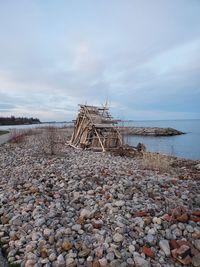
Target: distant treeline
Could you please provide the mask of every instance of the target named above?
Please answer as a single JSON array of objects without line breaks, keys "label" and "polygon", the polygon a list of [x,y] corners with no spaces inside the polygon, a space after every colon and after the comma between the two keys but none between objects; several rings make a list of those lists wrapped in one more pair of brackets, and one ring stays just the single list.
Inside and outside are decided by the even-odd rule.
[{"label": "distant treeline", "polygon": [[37,124],[41,123],[39,119],[38,118],[34,118],[18,117],[10,116],[12,117],[0,117],[0,125],[14,125],[31,124]]}]

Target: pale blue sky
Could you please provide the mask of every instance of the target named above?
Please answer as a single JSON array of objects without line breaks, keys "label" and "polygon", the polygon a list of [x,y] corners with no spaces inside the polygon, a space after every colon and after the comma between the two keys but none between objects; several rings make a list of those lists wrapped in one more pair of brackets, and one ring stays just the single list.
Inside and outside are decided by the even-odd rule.
[{"label": "pale blue sky", "polygon": [[38,117],[42,120],[69,120],[75,117],[79,103],[102,104],[108,99],[113,115],[123,119],[181,119],[200,118],[200,0],[194,0],[83,0],[64,1],[58,0],[18,0],[0,0],[0,116],[14,115],[19,116],[31,116]]}]

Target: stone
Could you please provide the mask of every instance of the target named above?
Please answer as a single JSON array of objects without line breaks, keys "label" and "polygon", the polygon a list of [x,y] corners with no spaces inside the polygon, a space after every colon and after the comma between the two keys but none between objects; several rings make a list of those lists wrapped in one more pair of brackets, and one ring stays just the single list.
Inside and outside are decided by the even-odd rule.
[{"label": "stone", "polygon": [[55,261],[57,257],[55,253],[51,253],[49,256],[49,260],[51,261]]},{"label": "stone", "polygon": [[118,243],[123,241],[124,239],[124,238],[121,234],[117,233],[115,234],[114,234],[113,238],[114,242],[117,242]]},{"label": "stone", "polygon": [[186,228],[186,229],[189,233],[193,233],[194,231],[193,227],[191,225],[187,225]]},{"label": "stone", "polygon": [[121,200],[118,201],[117,200],[114,204],[116,205],[114,206],[121,207],[125,205],[125,201]]},{"label": "stone", "polygon": [[92,222],[93,227],[96,229],[101,229],[102,225],[103,227],[103,222],[104,221],[100,220],[93,219]]},{"label": "stone", "polygon": [[149,262],[142,257],[140,256],[134,256],[134,260],[135,264],[136,267],[150,267],[151,266]]},{"label": "stone", "polygon": [[190,251],[191,251],[190,247],[186,245],[182,245],[182,246],[178,248],[176,252],[179,258],[183,259],[187,256],[190,255]]},{"label": "stone", "polygon": [[82,209],[80,213],[80,217],[84,218],[88,218],[86,219],[90,218],[91,214],[91,211],[88,209]]},{"label": "stone", "polygon": [[72,248],[72,244],[67,240],[65,240],[62,244],[62,249],[65,251],[67,251],[71,249]]},{"label": "stone", "polygon": [[113,252],[109,252],[106,256],[106,259],[109,261],[113,261],[115,257],[115,256]]},{"label": "stone", "polygon": [[162,221],[161,218],[155,217],[153,219],[153,223],[156,224],[157,224],[161,225]]},{"label": "stone", "polygon": [[152,249],[146,246],[144,246],[142,251],[143,251],[144,254],[149,257],[153,258],[154,257],[154,253]]},{"label": "stone", "polygon": [[162,251],[163,249],[163,251],[167,257],[169,257],[171,253],[170,254],[170,250],[169,241],[165,239],[159,241],[159,245],[161,249]]},{"label": "stone", "polygon": [[100,246],[96,248],[95,253],[96,257],[101,258],[103,255],[103,251],[104,251],[102,246]]},{"label": "stone", "polygon": [[9,222],[9,218],[7,216],[3,215],[1,217],[1,223],[3,224],[7,224]]},{"label": "stone", "polygon": [[11,219],[10,223],[11,221],[11,225],[12,224],[16,226],[21,226],[22,224],[22,220],[20,215],[19,214],[15,216]]},{"label": "stone", "polygon": [[199,254],[194,256],[193,258],[192,256],[192,265],[196,267],[199,267],[200,265],[200,252]]},{"label": "stone", "polygon": [[41,225],[45,224],[46,221],[45,218],[40,218],[35,221],[35,226],[38,227],[43,226]]},{"label": "stone", "polygon": [[100,267],[107,267],[108,265],[107,259],[106,258],[102,258],[98,260],[100,265]]},{"label": "stone", "polygon": [[194,246],[200,251],[200,239],[196,239],[194,242]]},{"label": "stone", "polygon": [[80,224],[76,224],[72,226],[72,230],[79,232],[77,231],[81,230],[81,225]]},{"label": "stone", "polygon": [[73,258],[67,258],[66,261],[66,266],[69,267],[75,267],[76,265],[76,264]]},{"label": "stone", "polygon": [[183,222],[184,223],[188,222],[189,218],[187,214],[188,213],[185,213],[181,215],[182,216],[177,217],[177,221],[179,222]]},{"label": "stone", "polygon": [[25,264],[25,267],[31,267],[35,265],[37,261],[33,259],[29,259],[31,260],[27,260]]},{"label": "stone", "polygon": [[89,255],[91,251],[90,249],[86,248],[82,250],[78,253],[79,258],[80,257],[85,257]]},{"label": "stone", "polygon": [[100,264],[98,260],[94,260],[96,261],[93,261],[92,266],[93,267],[100,267]]},{"label": "stone", "polygon": [[65,267],[65,260],[62,254],[61,254],[57,257],[57,261],[55,262],[57,262],[57,266],[60,267]]},{"label": "stone", "polygon": [[135,246],[133,245],[129,245],[128,249],[129,247],[129,252],[132,254],[134,254],[135,250]]},{"label": "stone", "polygon": [[133,215],[136,217],[142,217],[147,216],[147,212],[143,211],[138,211]]},{"label": "stone", "polygon": [[179,246],[176,240],[175,239],[171,239],[173,240],[170,240],[170,247],[172,250],[178,248],[179,248]]}]

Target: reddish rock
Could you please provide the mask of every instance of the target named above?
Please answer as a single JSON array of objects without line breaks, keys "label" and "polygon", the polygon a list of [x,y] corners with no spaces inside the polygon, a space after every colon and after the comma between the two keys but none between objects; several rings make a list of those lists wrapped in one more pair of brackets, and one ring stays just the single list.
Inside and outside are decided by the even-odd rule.
[{"label": "reddish rock", "polygon": [[192,216],[191,214],[190,219],[191,221],[196,222],[200,222],[200,217]]},{"label": "reddish rock", "polygon": [[178,258],[179,262],[180,262],[184,265],[190,265],[192,261],[192,259],[189,255],[187,256],[183,259]]},{"label": "reddish rock", "polygon": [[143,253],[147,256],[153,258],[154,257],[154,253],[151,248],[150,248],[146,246],[144,246],[143,249]]},{"label": "reddish rock", "polygon": [[139,211],[134,214],[136,218],[137,217],[142,217],[147,216],[147,212],[143,211]]},{"label": "reddish rock", "polygon": [[171,240],[170,241],[170,247],[172,250],[176,249],[180,247],[177,242],[177,240],[173,239]]},{"label": "reddish rock", "polygon": [[185,259],[189,254],[190,256],[191,251],[190,246],[186,245],[184,245],[180,246],[177,250],[177,254],[179,259]]},{"label": "reddish rock", "polygon": [[173,258],[176,259],[177,259],[177,249],[173,249],[171,252]]},{"label": "reddish rock", "polygon": [[192,245],[189,241],[185,240],[177,240],[178,246],[181,247],[183,245],[185,245],[191,248]]},{"label": "reddish rock", "polygon": [[177,221],[179,222],[183,222],[184,223],[188,221],[189,219],[188,215],[186,214],[188,213],[185,213],[181,215],[182,216],[177,217]]},{"label": "reddish rock", "polygon": [[179,248],[175,249],[172,250],[171,253],[174,259],[180,262],[184,265],[189,265],[191,263],[192,259],[189,254],[190,254],[190,247],[189,247],[185,245],[184,245]]},{"label": "reddish rock", "polygon": [[99,220],[93,219],[92,222],[93,227],[96,229],[101,229],[103,225],[103,221],[101,220]]},{"label": "reddish rock", "polygon": [[198,211],[196,211],[192,213],[192,215],[200,217],[200,210]]},{"label": "reddish rock", "polygon": [[164,214],[162,217],[163,220],[170,222],[172,219],[172,217],[168,214]]}]

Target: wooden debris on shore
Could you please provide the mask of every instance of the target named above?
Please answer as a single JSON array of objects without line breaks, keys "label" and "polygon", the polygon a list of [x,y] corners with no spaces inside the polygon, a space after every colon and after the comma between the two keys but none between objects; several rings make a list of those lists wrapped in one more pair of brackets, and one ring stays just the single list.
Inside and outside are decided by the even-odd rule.
[{"label": "wooden debris on shore", "polygon": [[74,129],[72,134],[71,139],[67,144],[75,148],[91,149],[98,151],[103,151],[115,149],[122,145],[122,137],[117,127],[118,121],[113,119],[109,112],[109,108],[106,105],[102,107],[93,106],[85,105],[79,105],[80,107],[79,113],[76,120],[74,125]]}]

